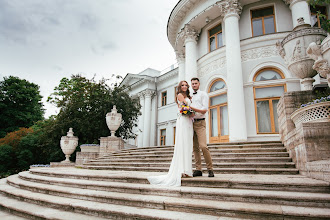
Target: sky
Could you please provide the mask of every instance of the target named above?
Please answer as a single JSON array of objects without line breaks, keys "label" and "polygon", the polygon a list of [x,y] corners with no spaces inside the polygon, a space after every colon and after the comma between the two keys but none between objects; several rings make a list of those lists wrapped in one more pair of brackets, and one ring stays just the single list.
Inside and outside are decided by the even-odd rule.
[{"label": "sky", "polygon": [[39,85],[45,110],[45,118],[58,113],[58,109],[46,102],[47,98],[53,91],[63,77],[69,77],[74,74],[80,74],[91,79],[96,73],[96,79],[109,78],[114,74],[124,76],[128,73],[136,74],[148,68],[152,68],[161,71],[176,63],[174,50],[168,41],[166,32],[168,17],[178,0],[0,0],[0,81],[4,77],[12,75]]}]

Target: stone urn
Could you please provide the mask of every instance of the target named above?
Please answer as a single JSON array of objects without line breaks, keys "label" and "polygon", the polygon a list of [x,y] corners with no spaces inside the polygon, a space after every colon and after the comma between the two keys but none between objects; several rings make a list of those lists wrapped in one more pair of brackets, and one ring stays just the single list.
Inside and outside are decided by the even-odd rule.
[{"label": "stone urn", "polygon": [[307,55],[306,50],[309,44],[313,42],[319,41],[324,39],[327,35],[326,31],[320,28],[316,28],[312,27],[308,24],[304,23],[304,19],[299,17],[298,21],[298,25],[294,28],[292,32],[285,37],[281,42],[279,40],[276,44],[277,49],[279,53],[284,60],[288,67],[288,68],[293,75],[301,79],[301,84],[303,85],[302,90],[312,90],[312,85],[315,80],[313,78],[317,73],[313,68],[314,60]]},{"label": "stone urn", "polygon": [[62,150],[65,155],[66,159],[63,161],[61,162],[66,163],[70,163],[70,161],[69,159],[71,155],[75,150],[78,145],[78,137],[72,135],[74,134],[74,133],[72,128],[71,127],[67,133],[67,136],[62,136],[61,138],[60,145]]},{"label": "stone urn", "polygon": [[116,105],[114,105],[112,110],[111,111],[111,112],[106,114],[106,122],[108,127],[111,132],[111,137],[115,137],[115,134],[116,130],[120,127],[122,120],[122,114],[117,112]]},{"label": "stone urn", "polygon": [[313,69],[317,71],[320,75],[322,77],[327,79],[328,85],[330,88],[330,39],[330,35],[329,35],[321,42],[323,43],[317,42],[313,42],[309,44],[309,46],[306,51],[309,57],[315,60],[313,67]]}]

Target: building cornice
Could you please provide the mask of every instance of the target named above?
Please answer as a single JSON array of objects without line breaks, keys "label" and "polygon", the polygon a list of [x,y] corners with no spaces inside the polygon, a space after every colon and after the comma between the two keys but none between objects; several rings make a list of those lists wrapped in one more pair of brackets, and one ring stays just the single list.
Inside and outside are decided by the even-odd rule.
[{"label": "building cornice", "polygon": [[173,70],[158,77],[157,79],[157,83],[160,82],[162,82],[169,79],[174,77],[178,75],[178,68],[177,68]]}]

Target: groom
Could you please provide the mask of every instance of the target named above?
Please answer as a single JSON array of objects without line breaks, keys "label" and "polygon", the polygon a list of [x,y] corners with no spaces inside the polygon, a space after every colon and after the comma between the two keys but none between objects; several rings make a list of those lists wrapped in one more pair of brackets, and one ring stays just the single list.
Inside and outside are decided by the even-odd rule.
[{"label": "groom", "polygon": [[206,135],[206,129],[205,114],[208,110],[208,106],[209,100],[207,93],[199,90],[200,83],[198,78],[191,78],[191,85],[193,90],[194,90],[193,94],[191,107],[197,112],[194,118],[193,128],[194,132],[193,141],[193,149],[195,160],[196,169],[193,173],[193,177],[202,176],[201,155],[200,150],[202,150],[205,161],[207,166],[208,172],[208,177],[214,177],[214,175],[211,155],[207,146]]}]

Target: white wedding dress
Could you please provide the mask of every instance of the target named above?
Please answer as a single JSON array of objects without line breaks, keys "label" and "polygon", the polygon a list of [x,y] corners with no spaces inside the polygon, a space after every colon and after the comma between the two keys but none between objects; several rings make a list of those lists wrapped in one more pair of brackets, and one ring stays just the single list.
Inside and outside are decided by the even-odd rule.
[{"label": "white wedding dress", "polygon": [[[176,132],[175,137],[176,137],[173,156],[171,164],[168,172],[166,175],[154,176],[148,177],[149,182],[153,185],[170,186],[181,186],[181,175],[185,174],[192,177],[192,161],[193,139],[193,125],[192,121],[188,116],[184,116],[178,113],[178,117],[176,123]],[[185,99],[189,106],[192,104],[189,98]]]}]

